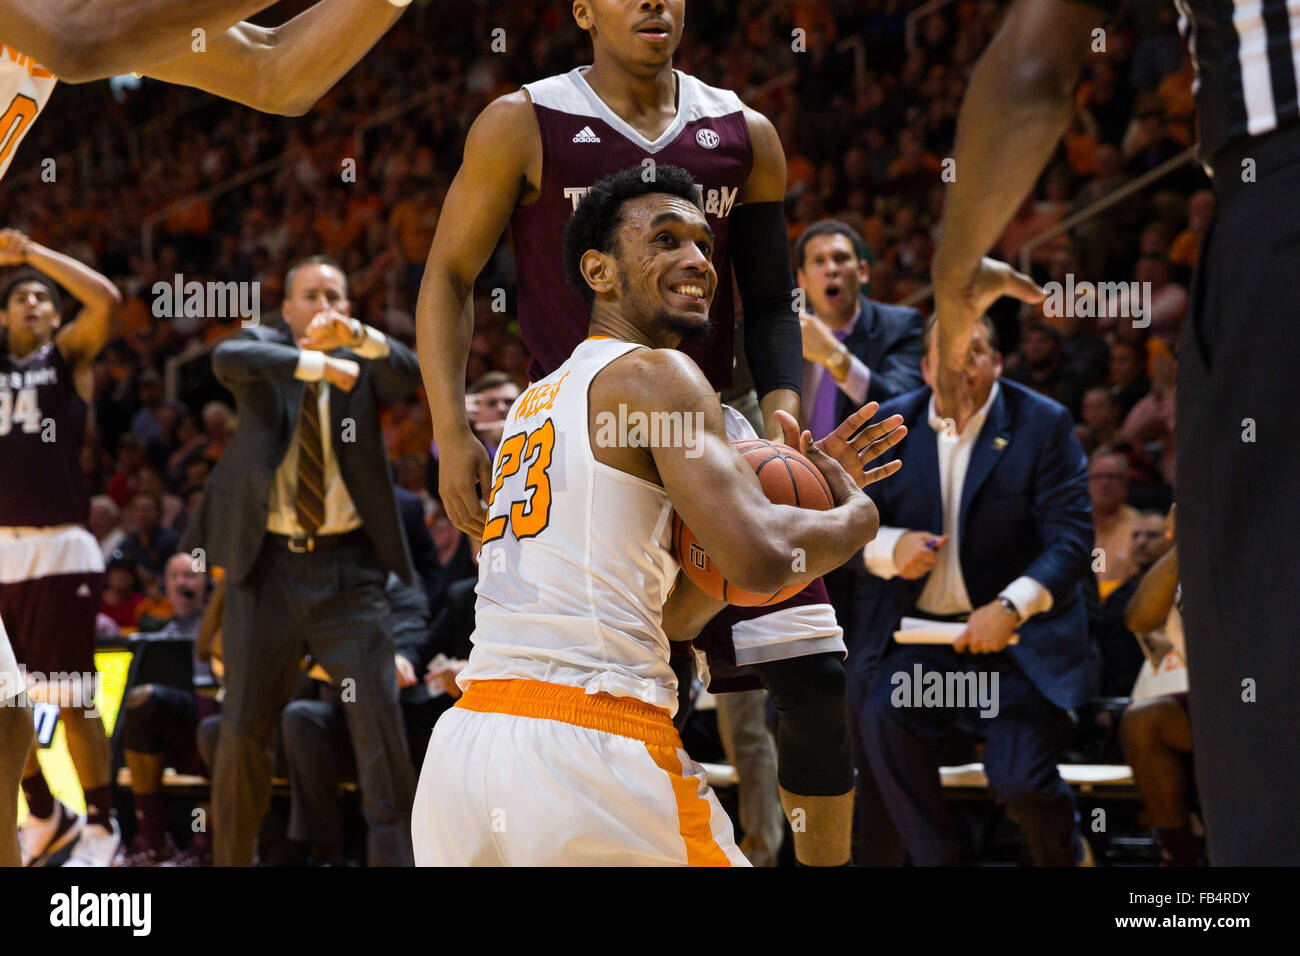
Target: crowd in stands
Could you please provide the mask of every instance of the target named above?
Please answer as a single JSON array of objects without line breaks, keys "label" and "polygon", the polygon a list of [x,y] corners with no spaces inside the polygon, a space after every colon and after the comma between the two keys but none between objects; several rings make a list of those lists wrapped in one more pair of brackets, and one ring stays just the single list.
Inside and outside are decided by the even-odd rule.
[{"label": "crowd in stands", "polygon": [[[211,346],[240,330],[240,315],[155,316],[155,282],[259,282],[261,322],[274,321],[287,263],[306,255],[333,254],[348,273],[353,314],[411,344],[420,277],[448,182],[456,171],[468,126],[487,103],[522,84],[590,61],[590,42],[572,22],[568,2],[501,1],[465,12],[419,5],[304,118],[289,121],[153,82],[58,87],[51,113],[85,119],[36,126],[0,190],[0,221],[109,274],[124,296],[115,337],[95,364],[95,415],[81,459],[92,507],[87,519],[110,564],[102,614],[124,632],[154,628],[171,619],[163,568],[235,426],[237,410],[207,367]],[[1130,283],[1116,296],[1085,295],[994,312],[1008,376],[1066,405],[1087,454],[1098,541],[1109,561],[1097,577],[1103,600],[1151,565],[1131,544],[1153,510],[1163,517],[1173,499],[1175,352],[1198,250],[1215,206],[1201,169],[1190,161],[1046,243],[1034,240],[1086,206],[1181,154],[1195,140],[1191,64],[1168,10],[1121,12],[1086,65],[1073,122],[1041,180],[1007,227],[993,253],[1017,265],[1031,243],[1030,272],[1044,284]],[[773,120],[787,153],[787,217],[791,243],[813,222],[832,217],[854,226],[868,246],[871,300],[921,307],[944,203],[945,166],[969,72],[1006,12],[995,0],[960,0],[919,21],[912,47],[905,42],[905,16],[916,4],[895,0],[691,0],[676,67],[739,94]],[[529,356],[512,321],[513,261],[506,241],[480,276],[467,381],[471,415],[487,445],[511,398],[526,386]],[[414,394],[385,410],[383,429],[397,484],[421,497],[441,565],[472,577],[461,534],[442,517],[436,498],[436,454],[423,394]],[[57,181],[40,181],[41,159],[59,156]],[[506,28],[504,53],[489,48],[493,28]],[[266,170],[227,190],[229,178],[262,167]],[[153,222],[147,245],[139,224]]]}]

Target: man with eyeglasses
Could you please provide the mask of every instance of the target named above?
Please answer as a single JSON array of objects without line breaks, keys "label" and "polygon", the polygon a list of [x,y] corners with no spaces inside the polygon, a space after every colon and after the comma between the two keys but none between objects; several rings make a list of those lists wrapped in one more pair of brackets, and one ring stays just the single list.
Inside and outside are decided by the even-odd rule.
[{"label": "man with eyeglasses", "polygon": [[[1126,456],[1114,450],[1103,448],[1094,453],[1089,464],[1088,486],[1095,530],[1094,567],[1102,600],[1132,574],[1134,570],[1130,554],[1133,528],[1139,512],[1126,502],[1128,484]],[[1099,564],[1096,560],[1098,551],[1102,559]]]}]

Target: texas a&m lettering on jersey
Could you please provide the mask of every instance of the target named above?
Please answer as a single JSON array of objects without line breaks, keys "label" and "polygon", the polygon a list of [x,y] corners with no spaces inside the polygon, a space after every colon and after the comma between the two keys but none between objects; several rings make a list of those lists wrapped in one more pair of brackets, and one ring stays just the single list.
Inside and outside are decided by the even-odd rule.
[{"label": "texas a&m lettering on jersey", "polygon": [[87,420],[87,406],[75,389],[72,372],[55,344],[51,343],[19,360],[6,354],[0,355],[0,489],[0,527],[44,527],[85,522],[89,504],[79,464]]},{"label": "texas a&m lettering on jersey", "polygon": [[719,391],[731,385],[734,344],[733,283],[729,274],[728,221],[751,170],[753,157],[743,104],[734,93],[709,86],[677,70],[678,112],[671,125],[654,141],[647,140],[600,100],[583,76],[585,68],[524,85],[534,105],[543,151],[539,199],[516,210],[511,221],[518,278],[517,314],[523,339],[535,357],[530,373],[535,381],[555,371],[585,337],[589,310],[579,293],[566,284],[562,232],[582,195],[598,180],[625,167],[642,166],[651,176],[652,164],[677,166],[689,171],[700,186],[702,205],[715,238],[713,259],[720,281],[711,307],[712,331],[706,339],[683,345]]}]

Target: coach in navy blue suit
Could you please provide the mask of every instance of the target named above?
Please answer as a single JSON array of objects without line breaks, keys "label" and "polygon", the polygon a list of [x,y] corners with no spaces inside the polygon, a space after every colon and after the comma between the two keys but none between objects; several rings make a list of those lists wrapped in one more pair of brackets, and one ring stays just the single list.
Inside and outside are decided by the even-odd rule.
[{"label": "coach in navy blue suit", "polygon": [[[1089,699],[1095,684],[1081,583],[1089,568],[1092,533],[1085,458],[1066,408],[1017,384],[999,380],[1002,365],[991,321],[978,323],[965,379],[978,411],[964,424],[944,419],[929,386],[883,404],[879,415],[902,414],[910,435],[891,452],[904,460],[904,475],[872,491],[883,527],[862,558],[870,575],[861,579],[863,621],[850,680],[875,670],[853,719],[872,773],[910,857],[918,865],[957,864],[959,848],[946,831],[937,756],[942,739],[959,719],[968,720],[985,740],[985,769],[993,792],[1021,828],[1037,865],[1071,865],[1083,856],[1072,793],[1055,766],[1074,725],[1070,712]],[[897,644],[891,638],[904,616],[965,622],[965,630],[953,646]],[[921,692],[932,685],[937,673],[945,689],[935,697]],[[922,367],[929,382],[932,358]]]},{"label": "coach in navy blue suit", "polygon": [[797,280],[806,298],[807,310],[800,315],[804,360],[803,401],[808,427],[816,439],[830,433],[843,420],[869,401],[882,402],[924,385],[920,370],[922,315],[914,308],[877,303],[860,292],[869,275],[863,240],[851,226],[836,220],[823,220],[809,226],[796,242]]}]

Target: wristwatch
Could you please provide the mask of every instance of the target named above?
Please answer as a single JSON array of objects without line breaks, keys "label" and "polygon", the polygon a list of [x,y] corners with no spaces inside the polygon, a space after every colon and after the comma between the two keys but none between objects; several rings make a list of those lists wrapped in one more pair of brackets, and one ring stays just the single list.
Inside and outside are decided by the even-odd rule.
[{"label": "wristwatch", "polygon": [[825,363],[827,368],[838,381],[845,379],[851,367],[851,354],[849,350],[843,343],[839,343],[837,349]]},{"label": "wristwatch", "polygon": [[1017,626],[1023,621],[1021,613],[1013,601],[1008,597],[1004,595],[1000,595],[997,602],[1005,609],[1009,611],[1014,616]]},{"label": "wristwatch", "polygon": [[363,344],[366,338],[366,332],[365,325],[359,320],[355,318],[350,318],[349,320],[352,331],[352,339],[347,343],[347,347],[355,349]]}]

